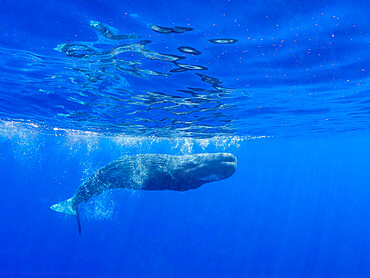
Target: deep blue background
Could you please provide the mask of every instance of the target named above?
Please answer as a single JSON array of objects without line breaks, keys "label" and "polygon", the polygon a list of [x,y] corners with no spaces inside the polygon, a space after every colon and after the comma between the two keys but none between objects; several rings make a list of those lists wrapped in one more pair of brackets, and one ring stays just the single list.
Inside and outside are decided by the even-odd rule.
[{"label": "deep blue background", "polygon": [[[89,276],[98,277],[368,277],[370,269],[369,250],[370,243],[369,206],[370,158],[369,137],[358,139],[347,137],[287,140],[270,138],[240,142],[240,146],[233,145],[227,150],[238,156],[238,170],[230,179],[205,185],[196,190],[185,192],[135,192],[119,190],[86,205],[82,209],[82,235],[78,236],[76,219],[49,210],[50,205],[71,196],[82,179],[84,169],[94,170],[124,153],[157,152],[181,153],[179,148],[172,149],[168,143],[155,143],[151,146],[128,143],[120,144],[113,140],[84,138],[45,137],[39,136],[31,138],[1,138],[0,183],[1,212],[0,262],[3,277],[85,277]],[[216,151],[225,149],[212,142],[204,151]],[[195,141],[193,151],[202,150]]]},{"label": "deep blue background", "polygon": [[[10,53],[11,48],[50,57],[63,57],[53,49],[60,43],[96,40],[96,34],[88,25],[91,20],[99,20],[126,33],[137,33],[156,42],[150,47],[157,52],[168,44],[176,51],[178,37],[154,33],[146,24],[192,26],[198,31],[186,35],[187,42],[193,39],[205,50],[199,61],[210,67],[209,74],[224,81],[226,87],[251,89],[252,97],[235,97],[236,109],[232,109],[233,126],[243,135],[262,135],[275,134],[274,138],[247,140],[229,146],[221,139],[215,139],[204,149],[204,141],[173,141],[133,138],[124,139],[68,132],[55,135],[7,122],[0,125],[0,277],[370,277],[370,174],[368,67],[369,1],[156,1],[64,1],[4,1],[0,5],[0,46],[12,59],[4,59],[9,65],[0,71],[0,119],[44,120],[48,126],[57,125],[51,116],[59,111],[52,108],[69,96],[63,90],[57,99],[33,89],[43,85],[50,90],[48,81],[42,80],[50,68],[34,72],[25,70],[29,61],[18,52]],[[97,169],[124,154],[139,153],[175,153],[228,151],[238,157],[238,171],[229,179],[186,192],[135,192],[120,190],[103,195],[81,207],[82,236],[78,236],[76,219],[50,211],[50,205],[70,197],[81,182]],[[216,58],[212,55],[219,45],[208,44],[207,39],[220,36],[240,39],[238,44],[230,45],[235,51]],[[201,83],[193,73],[180,78],[184,84]],[[148,79],[145,84],[161,90],[168,85]],[[278,41],[286,41],[277,53],[271,45],[271,37]],[[139,90],[144,83],[143,79],[132,79],[132,86]],[[192,63],[199,58],[188,57]]]}]

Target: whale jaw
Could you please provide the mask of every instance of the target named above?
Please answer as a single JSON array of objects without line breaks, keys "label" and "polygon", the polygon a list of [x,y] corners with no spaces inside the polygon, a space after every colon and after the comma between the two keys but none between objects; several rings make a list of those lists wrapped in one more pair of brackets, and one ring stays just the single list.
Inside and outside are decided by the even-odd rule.
[{"label": "whale jaw", "polygon": [[219,175],[214,174],[206,177],[198,178],[203,181],[208,182],[218,181],[223,179],[223,177]]}]

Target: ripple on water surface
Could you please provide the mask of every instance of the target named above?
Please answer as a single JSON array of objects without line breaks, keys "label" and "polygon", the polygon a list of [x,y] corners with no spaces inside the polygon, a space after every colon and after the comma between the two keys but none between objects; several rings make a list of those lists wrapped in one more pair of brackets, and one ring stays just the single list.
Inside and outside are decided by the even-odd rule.
[{"label": "ripple on water surface", "polygon": [[[165,27],[153,24],[143,25],[145,30],[131,34],[120,31],[123,26],[114,27],[98,21],[91,21],[89,25],[96,34],[96,40],[63,42],[55,46],[55,54],[44,55],[0,47],[0,79],[2,83],[0,94],[0,119],[8,121],[20,120],[51,128],[70,129],[102,133],[168,137],[188,136],[201,138],[233,135],[250,136],[297,136],[326,132],[345,132],[355,130],[366,130],[369,117],[365,112],[369,102],[368,75],[363,57],[367,46],[360,33],[353,33],[356,43],[353,48],[348,59],[343,56],[332,57],[341,51],[334,51],[335,44],[330,41],[314,39],[303,41],[304,33],[298,28],[295,36],[290,37],[283,31],[267,38],[267,34],[249,34],[240,33],[238,39],[218,31],[215,36],[193,26],[177,26]],[[322,38],[328,30],[315,29],[315,38]],[[135,14],[134,19],[139,20],[139,16]],[[342,63],[327,62],[336,60]]]}]

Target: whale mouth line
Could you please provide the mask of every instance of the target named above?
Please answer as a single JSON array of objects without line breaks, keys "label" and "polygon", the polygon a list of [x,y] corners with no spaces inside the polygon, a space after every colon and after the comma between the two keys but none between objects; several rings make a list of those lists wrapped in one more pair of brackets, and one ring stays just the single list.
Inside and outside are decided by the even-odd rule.
[{"label": "whale mouth line", "polygon": [[200,179],[200,180],[205,181],[217,181],[222,179],[223,178],[219,175],[214,174],[209,176],[201,178]]}]

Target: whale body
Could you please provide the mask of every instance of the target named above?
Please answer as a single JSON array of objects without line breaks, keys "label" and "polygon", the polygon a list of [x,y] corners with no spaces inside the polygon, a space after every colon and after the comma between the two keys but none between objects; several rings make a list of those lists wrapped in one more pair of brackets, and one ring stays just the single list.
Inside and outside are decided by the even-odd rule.
[{"label": "whale body", "polygon": [[80,234],[81,230],[78,209],[78,205],[108,190],[123,188],[138,190],[164,190],[185,191],[191,189],[195,189],[206,183],[222,180],[227,178],[235,173],[237,161],[234,155],[227,153],[201,153],[203,154],[183,155],[179,156],[163,154],[149,154],[125,155],[101,168],[80,185],[72,198],[53,205],[50,208],[55,211],[76,216]]}]

